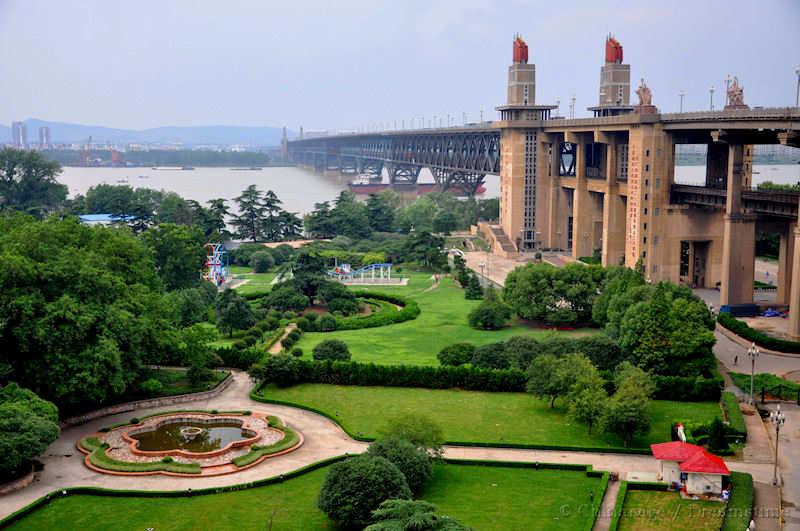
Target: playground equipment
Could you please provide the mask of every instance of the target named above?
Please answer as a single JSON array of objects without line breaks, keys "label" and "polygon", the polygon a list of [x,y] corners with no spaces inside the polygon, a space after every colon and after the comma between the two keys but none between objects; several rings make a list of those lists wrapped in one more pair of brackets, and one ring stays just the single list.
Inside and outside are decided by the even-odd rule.
[{"label": "playground equipment", "polygon": [[397,277],[392,278],[391,271],[392,264],[388,263],[381,263],[379,264],[370,264],[357,269],[352,269],[350,264],[341,264],[328,271],[328,275],[334,279],[344,283],[361,284],[380,284],[401,283],[402,279]]},{"label": "playground equipment", "polygon": [[203,247],[207,250],[206,269],[203,278],[211,282],[218,287],[224,283],[229,278],[229,259],[228,254],[223,243],[208,243]]}]

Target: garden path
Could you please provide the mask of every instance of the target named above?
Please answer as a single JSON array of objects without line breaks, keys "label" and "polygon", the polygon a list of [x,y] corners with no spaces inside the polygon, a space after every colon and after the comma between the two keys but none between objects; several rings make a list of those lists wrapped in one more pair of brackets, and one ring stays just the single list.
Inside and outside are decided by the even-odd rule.
[{"label": "garden path", "polygon": [[[77,440],[107,425],[128,420],[134,416],[142,416],[169,408],[154,408],[105,417],[63,430],[58,440],[51,445],[41,459],[45,467],[29,487],[3,497],[0,504],[0,519],[61,487],[86,486],[115,489],[151,490],[155,491],[209,488],[240,484],[286,473],[318,461],[347,453],[360,453],[366,450],[367,444],[353,440],[336,423],[321,415],[300,408],[255,402],[248,396],[254,382],[243,371],[234,371],[234,382],[217,397],[182,406],[183,409],[254,410],[276,415],[289,425],[302,433],[306,439],[303,446],[291,453],[268,460],[257,466],[226,476],[185,478],[159,475],[130,477],[115,476],[93,472],[84,466],[82,454],[74,447]],[[561,463],[590,464],[597,470],[616,471],[623,480],[629,471],[655,471],[656,463],[650,456],[592,452],[447,446],[444,456],[452,458]],[[771,465],[762,463],[729,462],[730,469],[752,473],[757,482],[768,482],[771,477]],[[600,518],[611,518],[610,512],[602,513]],[[603,503],[613,507],[611,497]]]},{"label": "garden path", "polygon": [[287,325],[282,336],[276,343],[272,345],[268,351],[271,354],[276,354],[280,353],[283,347],[282,344],[283,340],[298,326],[293,322]]}]

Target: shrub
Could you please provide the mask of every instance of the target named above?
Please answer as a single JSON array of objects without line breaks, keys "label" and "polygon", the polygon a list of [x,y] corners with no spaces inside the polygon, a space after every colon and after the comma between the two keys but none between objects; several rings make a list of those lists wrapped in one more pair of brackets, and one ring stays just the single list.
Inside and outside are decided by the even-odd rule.
[{"label": "shrub", "polygon": [[315,322],[312,321],[306,316],[297,319],[296,322],[298,328],[304,332],[312,332],[316,330]]},{"label": "shrub", "polygon": [[297,341],[301,338],[302,334],[302,332],[298,329],[292,329],[287,336],[296,342]]},{"label": "shrub", "polygon": [[313,348],[312,353],[314,360],[349,361],[351,356],[346,343],[340,340],[331,339],[322,341]]},{"label": "shrub", "polygon": [[136,417],[135,417],[130,420],[130,424],[138,424],[140,423],[140,419]]},{"label": "shrub", "polygon": [[161,460],[162,463],[171,463],[175,460],[170,456],[164,456]]},{"label": "shrub", "polygon": [[746,425],[736,397],[733,393],[726,391],[722,393],[721,398],[722,407],[726,418],[732,431],[744,438],[746,438]]},{"label": "shrub", "polygon": [[498,299],[490,299],[488,298],[484,300],[468,314],[468,323],[473,328],[487,330],[496,330],[504,327],[512,315],[511,308]]},{"label": "shrub", "polygon": [[445,347],[436,355],[441,365],[452,366],[459,366],[471,362],[476,347],[470,343],[456,343]]},{"label": "shrub", "polygon": [[287,336],[281,340],[281,345],[283,349],[288,350],[292,348],[294,346],[295,342],[292,338]]},{"label": "shrub", "polygon": [[436,422],[426,416],[408,413],[404,413],[391,418],[380,430],[381,435],[387,438],[399,438],[408,441],[417,448],[424,450],[426,454],[440,456],[442,452],[442,445],[444,440],[441,428]]},{"label": "shrub", "polygon": [[484,294],[478,278],[476,274],[472,273],[469,277],[465,290],[465,298],[469,300],[477,300],[482,299]]},{"label": "shrub", "polygon": [[401,471],[385,458],[366,455],[360,455],[332,465],[319,494],[318,507],[326,514],[344,528],[362,528],[371,522],[371,514],[386,499],[411,499],[411,493],[406,480]]},{"label": "shrub", "polygon": [[162,392],[163,388],[162,382],[154,378],[150,378],[141,384],[141,390],[146,394],[150,396],[155,396]]},{"label": "shrub", "polygon": [[370,445],[367,454],[385,458],[393,464],[402,472],[406,479],[409,487],[413,493],[418,493],[427,481],[431,478],[432,472],[431,458],[425,450],[418,447],[407,440],[399,437],[395,436],[376,441]]},{"label": "shrub", "polygon": [[505,346],[505,353],[511,366],[520,370],[527,370],[534,358],[539,352],[541,345],[536,339],[528,336],[513,336],[506,341]]},{"label": "shrub", "polygon": [[242,348],[233,348],[222,346],[215,348],[215,354],[221,359],[221,366],[230,367],[246,370],[253,364],[257,362],[261,359],[262,353],[259,348],[246,348],[243,343]]},{"label": "shrub", "polygon": [[336,312],[340,312],[345,315],[349,315],[357,313],[359,310],[358,302],[354,299],[348,298],[335,298],[328,301],[327,304],[328,310],[333,313]]},{"label": "shrub", "polygon": [[255,273],[265,273],[276,264],[270,252],[265,249],[256,252],[251,255],[249,264],[253,269]]},{"label": "shrub", "polygon": [[291,350],[291,355],[295,357],[301,357],[303,354],[303,349],[299,347],[296,347]]},{"label": "shrub", "polygon": [[337,319],[336,329],[341,330],[350,330],[373,327],[383,326],[415,319],[419,315],[420,311],[418,304],[412,300],[408,300],[402,297],[380,293],[372,292],[359,292],[359,296],[365,298],[383,301],[402,307],[399,311],[393,309],[383,311],[365,316],[355,316]]},{"label": "shrub", "polygon": [[738,472],[731,472],[730,476],[730,480],[732,484],[731,495],[724,518],[721,531],[729,531],[747,529],[752,516],[754,499],[754,488],[752,476],[750,474]]},{"label": "shrub", "polygon": [[254,365],[250,371],[251,375],[274,383],[282,387],[290,386],[301,381],[302,381],[302,367],[297,359],[289,355],[282,354],[267,357],[261,364]]},{"label": "shrub", "polygon": [[471,362],[474,367],[493,369],[507,369],[511,366],[505,351],[505,344],[501,342],[478,346],[475,350]]},{"label": "shrub", "polygon": [[14,383],[10,383],[0,387],[0,454],[0,482],[4,482],[20,470],[31,459],[44,452],[51,443],[57,439],[59,434],[58,419],[58,411],[55,405],[38,397],[35,393]]},{"label": "shrub", "polygon": [[337,322],[336,318],[332,315],[326,313],[319,318],[316,323],[316,328],[321,332],[333,331],[337,329]]},{"label": "shrub", "polygon": [[709,378],[705,378],[701,376],[692,377],[686,376],[671,376],[653,375],[652,380],[655,385],[655,392],[653,398],[661,400],[702,401],[716,401],[720,399],[721,393],[724,386],[724,382],[720,376],[716,376]]},{"label": "shrub", "polygon": [[262,301],[262,306],[281,311],[294,310],[300,311],[308,307],[309,303],[309,298],[305,295],[292,283],[283,283],[274,287],[266,297]]}]

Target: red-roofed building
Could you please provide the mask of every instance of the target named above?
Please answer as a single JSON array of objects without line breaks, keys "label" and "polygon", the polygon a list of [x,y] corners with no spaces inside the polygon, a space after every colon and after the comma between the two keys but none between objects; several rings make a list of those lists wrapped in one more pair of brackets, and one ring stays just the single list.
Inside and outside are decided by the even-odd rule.
[{"label": "red-roofed building", "polygon": [[722,476],[728,476],[730,472],[722,459],[705,451],[702,447],[680,441],[675,441],[650,445],[655,458],[659,461],[659,475],[661,479],[671,485],[678,484],[689,494],[718,494],[722,493],[723,481]]}]

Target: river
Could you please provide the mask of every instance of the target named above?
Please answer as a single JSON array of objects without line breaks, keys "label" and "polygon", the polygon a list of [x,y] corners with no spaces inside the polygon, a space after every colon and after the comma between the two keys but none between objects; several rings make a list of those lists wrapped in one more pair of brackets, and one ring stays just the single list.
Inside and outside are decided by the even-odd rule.
[{"label": "river", "polygon": [[[183,197],[203,203],[213,198],[224,198],[230,201],[251,184],[255,184],[262,190],[272,189],[283,202],[286,210],[303,214],[312,211],[315,203],[333,199],[343,190],[347,190],[347,181],[353,177],[327,177],[294,167],[266,167],[260,170],[233,170],[229,168],[199,167],[192,171],[172,170],[154,170],[150,168],[121,168],[65,167],[58,180],[68,186],[70,197],[85,193],[92,186],[103,183],[110,184],[127,184],[133,187],[142,187],[176,192]],[[790,165],[754,165],[753,184],[768,180],[777,183],[793,184],[800,181],[800,164]],[[690,184],[701,184],[705,174],[705,166],[676,166],[676,182]],[[486,191],[481,198],[499,197],[499,176],[486,175]],[[430,172],[425,168],[420,175],[420,182],[434,182]]]}]

